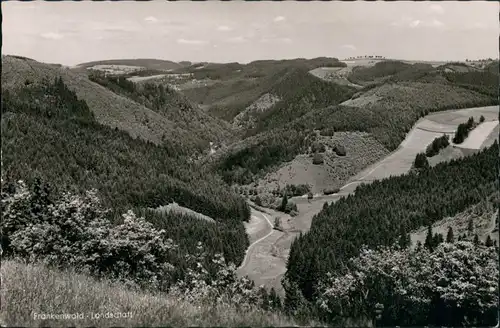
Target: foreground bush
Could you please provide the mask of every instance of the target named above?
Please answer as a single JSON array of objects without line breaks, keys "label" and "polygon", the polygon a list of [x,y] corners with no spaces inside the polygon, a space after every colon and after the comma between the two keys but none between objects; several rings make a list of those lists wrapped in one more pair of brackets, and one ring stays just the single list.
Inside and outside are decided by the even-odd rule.
[{"label": "foreground bush", "polygon": [[381,309],[379,324],[389,326],[397,325],[410,326],[430,325],[445,326],[492,326],[496,323],[498,308],[498,248],[478,246],[470,242],[462,242],[453,243],[441,243],[432,253],[423,247],[415,249],[380,248],[376,250],[363,249],[360,256],[350,260],[348,272],[344,275],[330,276],[320,284],[318,303],[328,316],[366,316],[375,318],[377,308]]},{"label": "foreground bush", "polygon": [[7,190],[2,190],[2,248],[6,255],[23,258],[31,262],[38,261],[57,267],[73,267],[79,270],[96,276],[120,280],[136,286],[165,289],[171,284],[174,267],[169,262],[175,255],[176,246],[171,239],[165,238],[165,230],[158,231],[143,218],[139,218],[131,211],[123,215],[124,220],[122,224],[112,225],[106,217],[109,212],[102,207],[95,191],[89,191],[83,196],[66,193],[56,199],[50,199],[48,193],[42,193],[43,189],[39,183],[35,184],[34,191],[29,191],[23,181],[19,181],[17,186],[12,186]]}]

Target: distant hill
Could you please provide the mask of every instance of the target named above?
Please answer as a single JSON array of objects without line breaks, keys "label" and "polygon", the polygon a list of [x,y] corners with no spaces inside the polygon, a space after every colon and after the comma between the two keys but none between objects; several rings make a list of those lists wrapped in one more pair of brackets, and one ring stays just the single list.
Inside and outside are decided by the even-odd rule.
[{"label": "distant hill", "polygon": [[57,77],[61,76],[63,80],[71,90],[75,91],[78,97],[86,102],[99,123],[125,131],[135,138],[140,138],[160,145],[165,138],[174,142],[182,140],[179,147],[186,148],[194,148],[209,142],[201,140],[194,132],[180,128],[176,123],[159,113],[122,95],[116,93],[94,82],[90,81],[86,72],[50,65],[31,60],[21,59],[11,56],[2,56],[2,90],[12,91],[33,84],[37,85],[47,80],[52,81]]},{"label": "distant hill", "polygon": [[190,62],[181,62],[184,64],[174,62],[172,61],[156,59],[115,59],[111,60],[106,60],[87,62],[79,64],[76,66],[88,68],[98,65],[119,65],[134,66],[143,67],[147,69],[158,70],[172,70],[180,68],[187,65],[185,64],[190,64]]}]

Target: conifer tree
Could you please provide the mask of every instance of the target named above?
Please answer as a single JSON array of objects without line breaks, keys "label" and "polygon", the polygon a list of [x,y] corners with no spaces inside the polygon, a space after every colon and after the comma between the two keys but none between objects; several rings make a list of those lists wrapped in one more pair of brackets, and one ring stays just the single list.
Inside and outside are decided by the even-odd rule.
[{"label": "conifer tree", "polygon": [[479,242],[479,238],[477,234],[474,235],[474,239],[473,241],[475,245],[479,245],[480,241]]},{"label": "conifer tree", "polygon": [[424,247],[426,248],[430,251],[432,251],[433,247],[433,238],[432,227],[433,226],[429,225],[427,231],[426,240],[425,238]]},{"label": "conifer tree", "polygon": [[468,226],[467,230],[469,235],[471,235],[474,231],[474,227],[473,220],[471,217],[468,222]]},{"label": "conifer tree", "polygon": [[450,226],[448,229],[446,240],[447,243],[453,243],[454,241],[454,236],[452,227]]},{"label": "conifer tree", "polygon": [[280,208],[280,210],[284,212],[286,209],[287,203],[288,205],[288,197],[286,191],[285,191],[282,201]]},{"label": "conifer tree", "polygon": [[493,246],[493,242],[490,236],[491,235],[488,235],[485,243],[485,246],[489,247]]}]

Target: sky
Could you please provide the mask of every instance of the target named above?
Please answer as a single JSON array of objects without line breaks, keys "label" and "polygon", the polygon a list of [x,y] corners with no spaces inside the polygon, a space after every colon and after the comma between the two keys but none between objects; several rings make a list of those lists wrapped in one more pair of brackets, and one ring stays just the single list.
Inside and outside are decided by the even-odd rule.
[{"label": "sky", "polygon": [[253,60],[326,57],[346,58],[352,56],[379,55],[394,59],[421,60],[458,60],[488,58],[498,58],[499,40],[499,5],[496,1],[390,2],[355,2],[325,1],[301,2],[289,1],[275,2],[213,1],[199,2],[181,1],[175,2],[161,1],[139,2],[130,1],[116,2],[49,2],[45,1],[27,2],[2,2],[2,53],[28,57],[39,61],[69,65],[96,60],[127,58],[153,58],[180,61],[238,62],[245,63]]}]

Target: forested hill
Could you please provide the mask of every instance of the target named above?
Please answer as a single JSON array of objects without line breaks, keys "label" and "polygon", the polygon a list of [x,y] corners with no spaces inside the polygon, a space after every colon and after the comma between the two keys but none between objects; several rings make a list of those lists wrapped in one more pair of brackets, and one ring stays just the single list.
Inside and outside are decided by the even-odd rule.
[{"label": "forested hill", "polygon": [[494,193],[498,187],[498,142],[492,146],[472,156],[446,163],[442,163],[418,173],[412,173],[402,176],[389,178],[358,187],[354,194],[329,205],[325,205],[322,211],[313,218],[311,230],[293,242],[289,257],[285,279],[289,297],[294,294],[293,286],[297,286],[307,300],[314,301],[318,280],[329,272],[336,274],[341,272],[348,259],[357,255],[362,245],[373,247],[380,245],[391,245],[395,242],[407,243],[409,231],[427,225],[448,216],[453,216]]},{"label": "forested hill", "polygon": [[208,244],[213,246],[209,253],[223,250],[226,257],[237,264],[242,260],[248,241],[242,222],[249,219],[250,211],[245,201],[227,188],[220,178],[186,161],[177,153],[179,144],[172,145],[167,138],[161,147],[140,139],[133,139],[128,133],[99,124],[85,102],[76,96],[60,78],[29,84],[16,89],[2,90],[2,172],[9,181],[26,180],[31,183],[37,177],[50,184],[53,189],[85,191],[96,187],[106,207],[111,208],[115,214],[121,214],[132,208],[144,208],[165,205],[174,201],[183,206],[211,217],[217,221],[216,227],[205,228],[209,223],[186,219],[180,215],[171,215],[164,220],[151,216],[146,218],[172,233],[187,237],[182,243],[195,247],[199,240],[213,240]]},{"label": "forested hill", "polygon": [[125,76],[108,76],[98,71],[89,73],[89,79],[109,89],[115,93],[129,98],[161,115],[176,124],[176,126],[197,136],[199,140],[198,145],[200,150],[208,148],[210,142],[214,142],[221,143],[230,141],[233,135],[228,123],[222,120],[212,117],[192,104],[188,99],[178,92],[167,85],[151,83],[137,84],[127,80]]},{"label": "forested hill", "polygon": [[52,81],[56,78],[61,77],[70,90],[74,91],[80,100],[84,100],[93,113],[98,123],[127,132],[132,137],[150,141],[156,144],[161,144],[163,139],[168,139],[172,143],[179,141],[178,144],[188,152],[199,147],[201,140],[197,135],[178,126],[166,117],[126,97],[117,94],[89,80],[86,72],[80,72],[35,61],[31,59],[2,55],[2,90],[14,90],[26,86],[47,81]]}]

